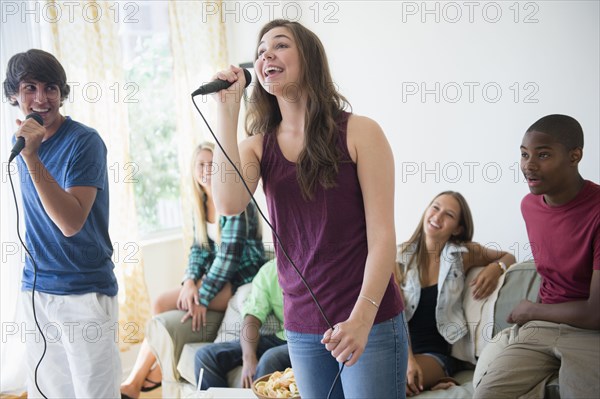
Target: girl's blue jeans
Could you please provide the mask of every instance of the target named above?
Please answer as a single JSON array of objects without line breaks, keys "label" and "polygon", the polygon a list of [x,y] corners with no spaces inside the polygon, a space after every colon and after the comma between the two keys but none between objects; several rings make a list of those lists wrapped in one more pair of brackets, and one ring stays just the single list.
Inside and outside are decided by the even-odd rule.
[{"label": "girl's blue jeans", "polygon": [[[359,398],[364,399],[385,399],[405,398],[405,390],[408,348],[407,333],[402,312],[396,317],[374,325],[371,330],[365,350],[357,363],[350,367],[344,367],[339,380],[336,383],[330,398],[341,399]],[[320,341],[323,335],[286,331],[288,339],[288,348],[295,376],[300,392],[300,396],[304,399],[326,399],[336,376],[341,366]]]}]

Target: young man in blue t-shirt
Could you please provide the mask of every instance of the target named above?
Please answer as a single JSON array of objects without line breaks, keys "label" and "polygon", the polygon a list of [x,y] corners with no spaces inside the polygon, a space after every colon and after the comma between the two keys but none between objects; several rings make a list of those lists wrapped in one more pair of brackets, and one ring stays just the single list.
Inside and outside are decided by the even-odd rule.
[{"label": "young man in blue t-shirt", "polygon": [[44,349],[44,343],[39,334],[26,334],[28,377],[28,397],[59,397],[120,398],[121,365],[115,333],[118,323],[117,281],[113,271],[112,247],[108,233],[109,200],[105,145],[95,130],[62,115],[59,110],[70,89],[62,66],[54,56],[41,50],[34,49],[15,55],[9,60],[4,88],[5,94],[12,105],[18,106],[25,116],[35,112],[43,119],[43,126],[33,118],[16,121],[17,129],[15,136],[25,138],[25,146],[17,157],[26,227],[26,243],[34,259],[27,257],[22,280],[22,300],[26,331],[36,331],[31,293],[35,291],[35,315],[47,342],[47,349],[39,368],[35,371]]}]

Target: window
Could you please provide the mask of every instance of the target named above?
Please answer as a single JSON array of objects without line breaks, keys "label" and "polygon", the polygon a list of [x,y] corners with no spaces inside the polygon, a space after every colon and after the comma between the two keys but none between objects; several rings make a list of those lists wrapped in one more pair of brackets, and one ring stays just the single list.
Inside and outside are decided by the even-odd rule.
[{"label": "window", "polygon": [[131,167],[125,169],[131,174],[135,198],[139,231],[142,236],[181,226],[180,185],[180,176],[177,160],[177,147],[175,143],[175,112],[173,87],[173,66],[168,25],[168,2],[139,2],[138,19],[137,23],[122,23],[120,30],[127,84],[123,88],[126,93],[138,92],[127,103],[129,116]]}]

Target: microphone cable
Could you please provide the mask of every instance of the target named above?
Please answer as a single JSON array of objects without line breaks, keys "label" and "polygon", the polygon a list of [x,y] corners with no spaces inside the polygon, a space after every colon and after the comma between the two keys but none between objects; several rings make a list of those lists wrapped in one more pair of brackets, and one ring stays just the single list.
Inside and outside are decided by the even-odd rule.
[{"label": "microphone cable", "polygon": [[[292,266],[295,271],[308,291],[311,297],[329,328],[335,331],[335,328],[327,317],[322,307],[308,283],[293,261],[292,261],[281,240],[278,234],[272,225],[268,220],[257,202],[252,192],[248,186],[241,172],[226,152],[196,103],[193,94],[192,97],[192,101],[196,109],[200,115],[214,139],[216,143],[229,162],[233,167],[235,171],[240,178],[243,185],[250,196],[251,200],[256,207],[259,213],[272,232],[276,240],[279,247],[282,251],[285,257]],[[329,399],[345,365],[345,362],[343,362],[332,384],[327,397]],[[245,88],[244,90],[244,97],[245,95]]]},{"label": "microphone cable", "polygon": [[[22,246],[25,250],[32,262],[34,271],[34,275],[32,287],[32,308],[35,324],[39,331],[43,341],[44,347],[43,351],[34,371],[34,381],[37,389],[42,396],[46,399],[48,399],[41,389],[38,383],[38,369],[45,356],[47,349],[47,342],[37,318],[35,306],[35,289],[37,278],[37,273],[38,269],[36,261],[22,239],[20,232],[19,221],[19,209],[11,173],[10,172],[10,168],[7,167],[7,171],[10,183],[16,211],[16,229],[18,238]],[[10,160],[8,164],[10,165]]]}]

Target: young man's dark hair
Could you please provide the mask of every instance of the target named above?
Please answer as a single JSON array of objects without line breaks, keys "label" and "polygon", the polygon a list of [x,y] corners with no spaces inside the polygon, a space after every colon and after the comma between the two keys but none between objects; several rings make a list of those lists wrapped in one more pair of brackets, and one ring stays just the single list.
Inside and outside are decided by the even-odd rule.
[{"label": "young man's dark hair", "polygon": [[9,60],[4,84],[4,93],[10,104],[14,106],[18,106],[18,102],[12,97],[18,95],[20,83],[29,79],[34,79],[42,82],[51,83],[58,85],[61,95],[61,106],[64,99],[68,97],[70,91],[70,87],[67,83],[66,78],[66,72],[58,60],[51,54],[42,50],[36,49],[31,49],[25,52],[16,54]]},{"label": "young man's dark hair", "polygon": [[530,126],[526,133],[534,131],[545,133],[554,137],[557,141],[565,146],[567,150],[571,150],[575,148],[583,148],[584,144],[583,131],[581,126],[577,120],[567,115],[555,114],[551,114],[543,117]]}]

